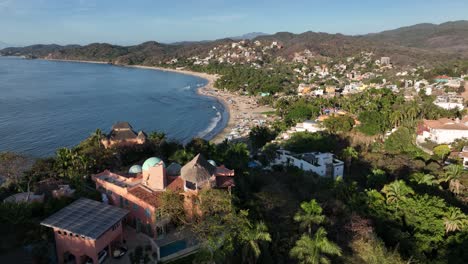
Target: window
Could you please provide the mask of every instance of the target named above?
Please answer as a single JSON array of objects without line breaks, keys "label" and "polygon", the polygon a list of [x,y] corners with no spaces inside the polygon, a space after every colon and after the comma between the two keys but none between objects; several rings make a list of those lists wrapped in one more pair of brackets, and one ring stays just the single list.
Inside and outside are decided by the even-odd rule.
[{"label": "window", "polygon": [[138,210],[139,208],[140,207],[136,204],[133,204],[133,208],[134,210]]},{"label": "window", "polygon": [[194,190],[196,189],[196,184],[188,181],[186,181],[186,185],[185,183],[187,189]]},{"label": "window", "polygon": [[129,205],[129,201],[126,199],[124,199],[124,203],[127,207]]},{"label": "window", "polygon": [[63,233],[60,231],[56,232],[61,235]]},{"label": "window", "polygon": [[149,218],[151,217],[151,212],[149,208],[146,208],[145,211],[146,216]]}]

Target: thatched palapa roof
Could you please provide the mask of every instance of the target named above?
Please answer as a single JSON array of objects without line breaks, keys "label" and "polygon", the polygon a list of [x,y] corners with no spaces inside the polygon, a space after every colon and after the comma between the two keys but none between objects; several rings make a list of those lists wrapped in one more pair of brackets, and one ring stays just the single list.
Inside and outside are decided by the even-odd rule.
[{"label": "thatched palapa roof", "polygon": [[196,157],[182,167],[181,172],[181,177],[185,180],[194,183],[200,183],[206,181],[211,178],[211,176],[216,172],[216,168],[212,165],[199,153]]}]

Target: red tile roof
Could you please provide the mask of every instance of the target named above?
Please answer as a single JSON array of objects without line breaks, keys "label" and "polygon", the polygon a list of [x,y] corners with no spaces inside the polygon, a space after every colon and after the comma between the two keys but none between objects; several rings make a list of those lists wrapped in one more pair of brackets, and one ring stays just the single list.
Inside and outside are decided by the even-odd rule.
[{"label": "red tile roof", "polygon": [[235,186],[234,179],[235,178],[231,177],[217,176],[216,179],[216,186],[219,188],[224,188],[233,187]]},{"label": "red tile roof", "polygon": [[[156,208],[160,206],[160,200],[162,195],[164,191],[154,191],[142,185],[139,185],[135,187],[128,190],[128,193]],[[183,190],[184,182],[180,177],[167,177],[168,183],[166,188],[174,192]]]},{"label": "red tile roof", "polygon": [[140,185],[136,187],[128,190],[128,193],[138,198],[148,204],[156,208],[160,206],[160,202],[161,198],[163,192],[159,191],[153,191],[141,185]]},{"label": "red tile roof", "polygon": [[429,128],[436,129],[458,130],[468,130],[468,126],[466,124],[468,121],[468,117],[466,116],[462,118],[464,119],[458,121],[447,118],[443,118],[436,120],[424,120],[424,125]]},{"label": "red tile roof", "polygon": [[179,176],[174,177],[168,176],[167,177],[167,188],[172,191],[180,191],[184,189],[184,183],[183,179]]}]

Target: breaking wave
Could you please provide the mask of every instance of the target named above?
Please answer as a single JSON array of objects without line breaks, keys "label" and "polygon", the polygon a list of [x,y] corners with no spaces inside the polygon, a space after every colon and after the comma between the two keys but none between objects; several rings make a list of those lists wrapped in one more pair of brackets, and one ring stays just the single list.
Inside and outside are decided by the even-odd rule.
[{"label": "breaking wave", "polygon": [[199,133],[197,136],[197,137],[202,138],[206,136],[217,127],[218,123],[220,122],[222,118],[222,114],[218,111],[216,112],[216,116],[211,119],[209,124],[207,128]]}]

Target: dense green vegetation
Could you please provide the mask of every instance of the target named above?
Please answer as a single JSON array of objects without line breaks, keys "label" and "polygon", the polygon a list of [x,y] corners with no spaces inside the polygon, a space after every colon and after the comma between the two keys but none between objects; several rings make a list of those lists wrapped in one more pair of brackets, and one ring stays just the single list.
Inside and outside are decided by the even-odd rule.
[{"label": "dense green vegetation", "polygon": [[[1,199],[16,192],[42,192],[44,182],[67,183],[77,190],[76,197],[69,199],[53,199],[48,193],[44,204],[0,204],[0,235],[4,240],[0,247],[0,253],[26,245],[35,245],[37,263],[49,263],[47,250],[43,250],[52,240],[38,222],[80,196],[98,198],[89,176],[103,170],[124,171],[152,156],[160,157],[168,164],[172,162],[184,164],[200,152],[206,157],[235,170],[235,187],[232,191],[204,190],[195,198],[201,213],[192,221],[187,221],[180,195],[169,191],[162,195],[161,213],[170,216],[175,225],[189,227],[196,235],[201,244],[201,250],[192,260],[197,263],[468,263],[468,176],[459,159],[450,155],[451,151],[459,151],[468,144],[468,139],[457,140],[452,146],[431,144],[432,156],[415,145],[415,130],[422,119],[452,118],[461,117],[464,112],[439,108],[433,104],[435,97],[418,94],[395,93],[388,89],[370,89],[344,97],[322,98],[293,96],[299,81],[292,70],[300,65],[272,60],[273,56],[260,63],[260,68],[244,64],[211,63],[207,65],[194,65],[189,59],[181,58],[170,66],[221,75],[216,84],[217,88],[248,95],[268,94],[260,102],[274,106],[281,120],[268,127],[254,127],[249,135],[248,144],[228,141],[216,145],[197,137],[185,145],[167,140],[163,133],[149,133],[149,144],[106,149],[99,143],[104,134],[99,130],[75,147],[59,149],[54,157],[36,160],[27,166],[28,158],[12,153],[0,153],[0,174],[7,177],[0,190]],[[137,46],[123,47],[101,44],[52,50],[57,58],[102,60],[120,64],[169,66],[164,61],[177,54],[192,55],[190,48],[148,42]],[[332,152],[346,164],[344,177],[336,180],[321,177],[294,167],[269,166],[279,147],[295,152]],[[325,119],[322,124],[326,131],[318,133],[298,132],[282,143],[270,143],[279,133],[304,120],[315,120],[320,116]],[[429,70],[420,67],[415,72],[429,80],[438,74],[459,75],[468,71],[467,61],[454,61]],[[328,46],[306,47],[301,40],[295,48],[280,50],[275,56],[285,55],[295,49],[313,48],[323,55],[335,54],[348,55],[362,47],[344,51]],[[315,43],[332,43],[346,41],[347,37],[304,33],[301,37]],[[336,80],[314,77],[309,82],[321,86],[343,84]],[[266,168],[248,168],[248,162],[257,158]],[[366,80],[367,85],[391,77],[384,74]],[[297,36],[278,35],[288,44],[295,44]],[[372,71],[376,66],[369,60],[363,69]],[[356,43],[369,46],[366,40],[352,39]],[[321,57],[331,68],[335,63]],[[207,53],[208,47],[197,47]],[[359,62],[351,59],[350,65]]]}]

